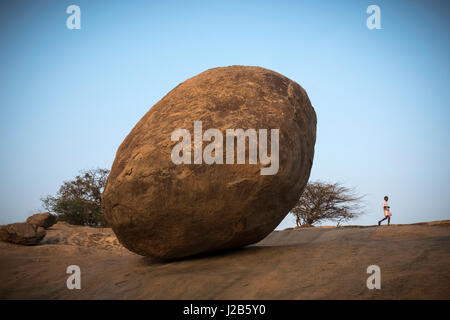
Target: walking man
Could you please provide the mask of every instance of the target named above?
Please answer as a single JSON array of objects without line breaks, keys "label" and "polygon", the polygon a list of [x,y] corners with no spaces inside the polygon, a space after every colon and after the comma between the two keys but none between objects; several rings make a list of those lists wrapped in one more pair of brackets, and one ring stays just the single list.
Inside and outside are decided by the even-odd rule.
[{"label": "walking man", "polygon": [[388,204],[388,196],[385,196],[384,199],[383,203],[382,203],[384,214],[385,217],[377,223],[379,224],[377,225],[381,225],[381,222],[387,219],[388,219],[388,227],[390,224],[390,219],[392,215],[391,211],[390,210],[390,206]]}]

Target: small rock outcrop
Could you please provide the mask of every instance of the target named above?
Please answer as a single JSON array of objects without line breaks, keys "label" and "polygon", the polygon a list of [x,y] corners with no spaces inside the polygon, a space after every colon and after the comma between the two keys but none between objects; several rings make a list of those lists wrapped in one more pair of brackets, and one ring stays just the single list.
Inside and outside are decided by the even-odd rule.
[{"label": "small rock outcrop", "polygon": [[57,220],[55,215],[54,215],[47,212],[45,213],[38,213],[31,216],[25,222],[36,225],[45,229],[47,229],[56,223]]},{"label": "small rock outcrop", "polygon": [[15,223],[3,226],[0,227],[0,240],[12,243],[24,245],[32,245],[36,244],[45,237],[46,233],[45,229],[39,226],[25,222],[21,223]]}]

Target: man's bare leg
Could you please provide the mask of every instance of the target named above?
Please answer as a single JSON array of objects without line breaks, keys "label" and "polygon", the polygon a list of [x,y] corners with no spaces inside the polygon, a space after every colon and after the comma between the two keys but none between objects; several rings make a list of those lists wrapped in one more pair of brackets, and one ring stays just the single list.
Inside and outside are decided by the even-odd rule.
[{"label": "man's bare leg", "polygon": [[377,223],[379,224],[377,225],[381,225],[381,221],[382,222],[390,217],[386,216],[385,217]]}]

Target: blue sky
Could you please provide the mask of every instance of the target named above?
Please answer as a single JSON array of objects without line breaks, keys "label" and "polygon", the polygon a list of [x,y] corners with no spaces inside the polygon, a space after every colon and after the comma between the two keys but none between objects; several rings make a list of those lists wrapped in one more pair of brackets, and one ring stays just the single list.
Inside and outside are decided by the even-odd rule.
[{"label": "blue sky", "polygon": [[[20,221],[41,209],[40,197],[55,193],[62,182],[73,177],[83,168],[110,167],[119,144],[148,109],[179,83],[209,68],[230,65],[258,65],[278,72],[296,81],[305,88],[317,113],[318,121],[315,159],[311,175],[311,180],[340,181],[366,195],[366,214],[352,224],[373,224],[382,217],[381,202],[385,194],[390,196],[394,223],[407,223],[450,218],[449,79],[450,72],[449,5],[446,1],[381,0],[363,1],[120,1],[79,0],[35,1],[9,0],[0,3],[0,134],[0,224]],[[66,9],[71,3],[81,7],[81,30],[68,30]],[[376,3],[381,9],[381,30],[368,30],[366,7]],[[288,216],[278,228],[294,226],[294,219]]]}]

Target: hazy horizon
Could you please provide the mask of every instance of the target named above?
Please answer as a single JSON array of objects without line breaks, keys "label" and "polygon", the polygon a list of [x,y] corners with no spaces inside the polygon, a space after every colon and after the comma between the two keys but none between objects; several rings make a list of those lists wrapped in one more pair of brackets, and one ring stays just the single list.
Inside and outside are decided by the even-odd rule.
[{"label": "hazy horizon", "polygon": [[[0,224],[23,221],[30,215],[42,210],[40,197],[56,193],[63,181],[72,179],[81,169],[111,168],[117,148],[139,119],[158,101],[181,82],[210,68],[232,65],[256,65],[279,72],[300,84],[307,92],[318,117],[315,155],[310,179],[342,183],[366,195],[367,213],[349,224],[374,225],[383,215],[381,203],[385,194],[390,197],[393,224],[450,219],[450,156],[449,141],[450,9],[447,1],[370,1],[356,0],[339,3],[335,1],[235,1],[217,2],[195,1],[134,2],[106,1],[1,1],[0,3],[0,60],[1,141]],[[81,7],[81,30],[68,30],[66,8],[73,3]],[[368,30],[366,8],[373,3],[381,8],[381,30]],[[295,225],[295,218],[289,215],[278,228],[283,229]]]}]

